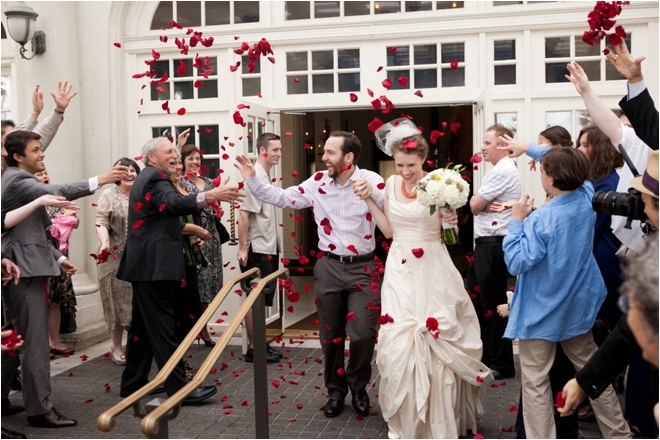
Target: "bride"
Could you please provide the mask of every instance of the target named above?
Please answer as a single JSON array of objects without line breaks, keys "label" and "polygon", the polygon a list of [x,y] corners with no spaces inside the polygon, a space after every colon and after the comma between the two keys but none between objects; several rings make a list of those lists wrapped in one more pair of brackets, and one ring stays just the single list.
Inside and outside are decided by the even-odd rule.
[{"label": "bride", "polygon": [[[381,377],[379,396],[382,413],[388,424],[390,438],[457,438],[470,430],[477,434],[477,421],[484,413],[478,395],[479,387],[492,380],[490,370],[480,362],[482,349],[478,319],[460,274],[455,267],[441,238],[442,214],[430,215],[429,208],[418,203],[413,187],[424,175],[422,167],[428,152],[428,145],[415,125],[407,119],[402,118],[382,126],[375,134],[380,149],[394,158],[398,175],[391,176],[386,182],[384,214],[370,198],[362,196],[382,233],[394,239],[388,255],[382,290],[382,315],[389,315],[393,320],[380,326],[377,355],[377,364]],[[354,192],[370,189],[366,181],[354,181]],[[450,213],[444,221],[455,220],[455,213]]]}]

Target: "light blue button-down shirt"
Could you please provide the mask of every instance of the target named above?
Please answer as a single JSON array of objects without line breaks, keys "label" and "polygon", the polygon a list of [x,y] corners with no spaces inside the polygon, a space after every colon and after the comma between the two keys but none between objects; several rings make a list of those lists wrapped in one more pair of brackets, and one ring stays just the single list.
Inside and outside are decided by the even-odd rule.
[{"label": "light blue button-down shirt", "polygon": [[[557,342],[584,334],[592,328],[598,311],[606,295],[606,288],[592,252],[596,217],[591,202],[594,192],[593,186],[588,181],[571,193],[554,198],[530,214],[526,221],[510,220],[508,233],[503,242],[506,263],[510,273],[519,276],[504,337],[510,339],[541,339]],[[532,144],[526,154],[539,161],[549,148]]]}]

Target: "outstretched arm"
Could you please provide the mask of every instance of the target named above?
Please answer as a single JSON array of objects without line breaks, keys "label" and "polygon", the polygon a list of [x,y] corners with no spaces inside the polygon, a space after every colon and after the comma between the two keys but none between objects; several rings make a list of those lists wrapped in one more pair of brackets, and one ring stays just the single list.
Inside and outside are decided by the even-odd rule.
[{"label": "outstretched arm", "polygon": [[622,131],[620,122],[617,117],[598,96],[593,90],[590,85],[588,77],[581,66],[576,62],[566,64],[570,75],[564,75],[575,87],[577,92],[581,95],[585,104],[586,108],[597,127],[611,140],[614,145],[618,145],[621,141],[622,137]]},{"label": "outstretched arm", "polygon": [[6,214],[4,227],[8,229],[12,228],[24,220],[38,208],[44,206],[50,206],[73,210],[77,210],[79,209],[76,204],[65,199],[65,197],[45,194],[29,203],[9,212]]}]

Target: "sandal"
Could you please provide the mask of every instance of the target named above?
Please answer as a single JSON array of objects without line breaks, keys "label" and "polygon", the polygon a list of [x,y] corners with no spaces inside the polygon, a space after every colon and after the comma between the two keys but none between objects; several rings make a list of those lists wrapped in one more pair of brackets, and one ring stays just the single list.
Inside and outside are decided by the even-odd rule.
[{"label": "sandal", "polygon": [[119,357],[116,357],[114,353],[114,352],[111,351],[111,360],[117,365],[122,366],[126,366],[126,359],[125,354],[122,353]]}]

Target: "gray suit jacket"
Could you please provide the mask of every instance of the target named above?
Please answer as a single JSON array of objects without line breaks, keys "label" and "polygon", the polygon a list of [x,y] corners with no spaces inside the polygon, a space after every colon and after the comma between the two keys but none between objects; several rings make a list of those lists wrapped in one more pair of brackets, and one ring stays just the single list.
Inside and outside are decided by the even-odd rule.
[{"label": "gray suit jacket", "polygon": [[[61,272],[56,260],[63,255],[52,247],[48,241],[46,229],[52,224],[45,207],[40,207],[22,222],[2,234],[2,252],[11,255],[12,260],[18,265],[21,271],[21,277],[57,276]],[[63,196],[70,200],[93,194],[89,189],[89,180],[60,185],[48,185],[40,183],[33,175],[16,167],[8,167],[2,177],[2,213],[8,212],[26,204],[43,195],[48,194]]]}]

